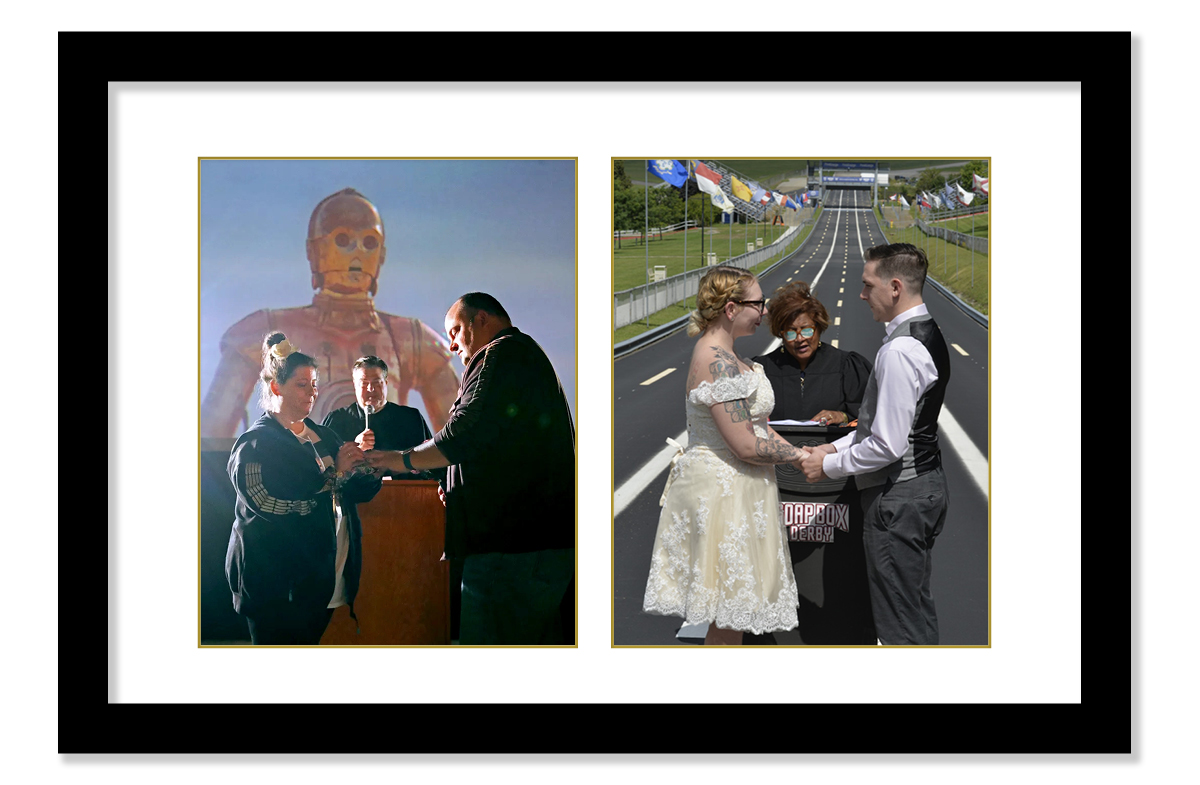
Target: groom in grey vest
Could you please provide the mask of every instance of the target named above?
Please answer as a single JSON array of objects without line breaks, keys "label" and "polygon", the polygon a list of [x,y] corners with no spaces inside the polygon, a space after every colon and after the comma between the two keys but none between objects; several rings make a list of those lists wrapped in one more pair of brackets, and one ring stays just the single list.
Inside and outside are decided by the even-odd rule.
[{"label": "groom in grey vest", "polygon": [[949,352],[940,330],[929,314],[921,296],[929,264],[923,251],[909,243],[877,246],[866,251],[861,298],[867,302],[876,321],[885,323],[886,337],[877,354],[861,406],[858,427],[853,434],[810,451],[801,464],[809,482],[855,475],[865,517],[864,544],[876,635],[883,645],[931,645],[939,643],[937,619],[930,587],[932,547],[945,522],[948,499],[937,434],[937,423],[950,373]]}]

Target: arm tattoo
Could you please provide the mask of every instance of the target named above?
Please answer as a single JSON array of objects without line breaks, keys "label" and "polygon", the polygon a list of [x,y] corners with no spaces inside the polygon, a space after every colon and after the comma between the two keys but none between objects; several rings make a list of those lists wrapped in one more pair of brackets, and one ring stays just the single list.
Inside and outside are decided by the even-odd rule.
[{"label": "arm tattoo", "polygon": [[[712,346],[716,359],[709,366],[709,370],[714,380],[724,377],[729,378],[739,376],[741,372],[736,356],[720,347]],[[733,423],[748,422],[748,426],[752,416],[744,398],[730,401],[724,402],[724,409],[730,416]]]},{"label": "arm tattoo", "polygon": [[732,422],[736,423],[746,421],[750,421],[751,415],[745,399],[738,399],[724,402],[724,410],[730,415]]},{"label": "arm tattoo", "polygon": [[799,449],[787,442],[773,438],[756,437],[755,453],[758,458],[762,459],[764,463],[791,463],[800,457]]},{"label": "arm tattoo", "polygon": [[728,377],[732,377],[740,375],[740,369],[737,357],[731,353],[717,346],[712,346],[717,360],[710,364],[709,368],[714,380],[723,376]]}]

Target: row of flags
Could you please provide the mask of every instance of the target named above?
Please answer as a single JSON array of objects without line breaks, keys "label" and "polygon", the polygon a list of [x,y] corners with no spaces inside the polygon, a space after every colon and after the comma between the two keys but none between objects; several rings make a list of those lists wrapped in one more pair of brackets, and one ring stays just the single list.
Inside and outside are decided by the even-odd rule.
[{"label": "row of flags", "polygon": [[[687,197],[693,194],[691,179],[694,173],[696,188],[710,196],[715,207],[726,213],[732,213],[736,207],[720,187],[722,175],[698,160],[689,160],[688,166],[675,159],[647,160],[647,170],[673,186],[685,190]],[[989,179],[973,174],[973,190],[968,192],[957,183],[947,183],[941,193],[920,192],[917,202],[926,209],[953,209],[970,205],[977,194],[988,197]],[[802,194],[799,201],[779,192],[772,192],[751,181],[744,183],[730,174],[730,189],[734,196],[748,203],[767,206],[773,201],[794,210],[806,205],[810,199],[807,193]],[[898,202],[907,210],[910,205],[902,195],[893,194],[889,200]]]},{"label": "row of flags", "polygon": [[[690,160],[688,166],[674,159],[647,160],[647,170],[673,186],[684,190],[689,195],[690,177],[694,174],[696,186],[703,192],[710,195],[713,205],[727,214],[735,210],[734,204],[720,187],[722,175],[698,160]],[[796,211],[808,202],[808,195],[804,193],[798,201],[780,192],[772,192],[752,181],[745,183],[730,174],[730,189],[734,196],[748,203],[766,206],[773,202]]]},{"label": "row of flags", "polygon": [[[964,189],[956,182],[952,184],[947,183],[941,193],[935,192],[919,192],[918,197],[918,203],[925,209],[954,209],[967,206],[971,204],[977,193],[987,194],[987,178],[980,178],[976,175],[975,185],[977,189],[982,180],[982,191],[977,190],[969,192]],[[907,201],[903,205],[907,207]],[[896,200],[893,195],[892,200]]]}]

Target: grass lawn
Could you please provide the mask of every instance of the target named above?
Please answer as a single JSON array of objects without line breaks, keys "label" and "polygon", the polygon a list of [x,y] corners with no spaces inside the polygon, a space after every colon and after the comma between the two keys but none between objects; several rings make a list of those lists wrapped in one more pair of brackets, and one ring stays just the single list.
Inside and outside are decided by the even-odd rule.
[{"label": "grass lawn", "polygon": [[887,231],[889,242],[907,242],[922,248],[929,259],[930,275],[984,315],[989,313],[989,292],[988,288],[989,262],[987,255],[975,253],[967,249],[937,238],[929,237],[915,227]]},{"label": "grass lawn", "polygon": [[707,264],[701,254],[701,240],[703,236],[704,252],[716,252],[718,263],[746,253],[746,244],[761,236],[765,248],[781,235],[786,227],[779,225],[772,226],[768,223],[728,225],[722,224],[663,235],[661,240],[656,234],[651,236],[648,243],[643,244],[640,238],[621,238],[621,249],[613,242],[613,291],[617,292],[643,285],[647,283],[647,263],[652,281],[655,265],[665,265],[667,278],[684,272],[685,234],[687,271]]},{"label": "grass lawn", "polygon": [[[665,324],[685,315],[696,307],[694,295],[685,301],[649,315],[649,326],[645,320],[616,329],[614,333],[614,343],[634,337],[651,328]],[[638,245],[637,252],[642,256],[625,259],[627,266],[636,269],[627,271],[626,281],[636,272],[637,280],[631,284],[622,286],[617,283],[619,266],[614,255],[614,292],[645,284],[645,247]],[[679,256],[675,261],[678,267],[674,271],[670,263],[663,261],[671,257],[662,256],[655,262],[655,250],[657,245],[665,245],[668,236],[664,234],[664,240],[650,242],[651,267],[655,264],[668,264],[668,276],[682,272],[682,239],[678,240]],[[701,264],[697,239],[693,253],[693,238],[698,238],[700,230],[690,230],[688,242],[688,270],[694,269]],[[733,229],[734,257],[745,252],[745,241],[740,233],[742,226],[734,225]],[[786,252],[795,248],[811,232],[815,219],[803,227],[791,241]],[[725,245],[723,252],[718,241],[716,250],[720,261],[724,261],[728,256],[729,241],[728,226],[710,228],[726,230],[719,237],[724,238]],[[756,274],[777,262],[780,257],[776,256],[756,266],[753,270]],[[764,246],[770,243],[770,233],[764,235]],[[748,224],[751,233],[755,224]],[[639,267],[633,263],[640,258]],[[777,232],[783,227],[775,226]],[[706,251],[709,246],[706,238]],[[738,246],[739,241],[741,245],[740,253]],[[770,229],[769,225],[762,228]]]}]

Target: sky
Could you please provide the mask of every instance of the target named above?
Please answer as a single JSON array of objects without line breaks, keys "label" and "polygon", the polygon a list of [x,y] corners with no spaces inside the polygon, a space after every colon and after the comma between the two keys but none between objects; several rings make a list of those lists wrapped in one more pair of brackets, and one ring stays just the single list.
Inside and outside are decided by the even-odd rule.
[{"label": "sky", "polygon": [[[247,315],[262,308],[285,308],[310,305],[314,294],[305,247],[309,217],[322,198],[351,186],[374,203],[383,220],[387,253],[374,300],[377,311],[419,319],[444,336],[443,318],[448,307],[466,291],[485,291],[495,296],[508,311],[515,326],[532,336],[547,352],[575,413],[575,312],[576,308],[575,217],[575,160],[247,160],[213,159],[200,162],[200,397],[207,393],[220,358],[219,341],[224,331]],[[415,390],[408,402],[429,416]],[[250,401],[251,422],[260,410]],[[461,361],[453,359],[454,371],[461,376]]]}]

